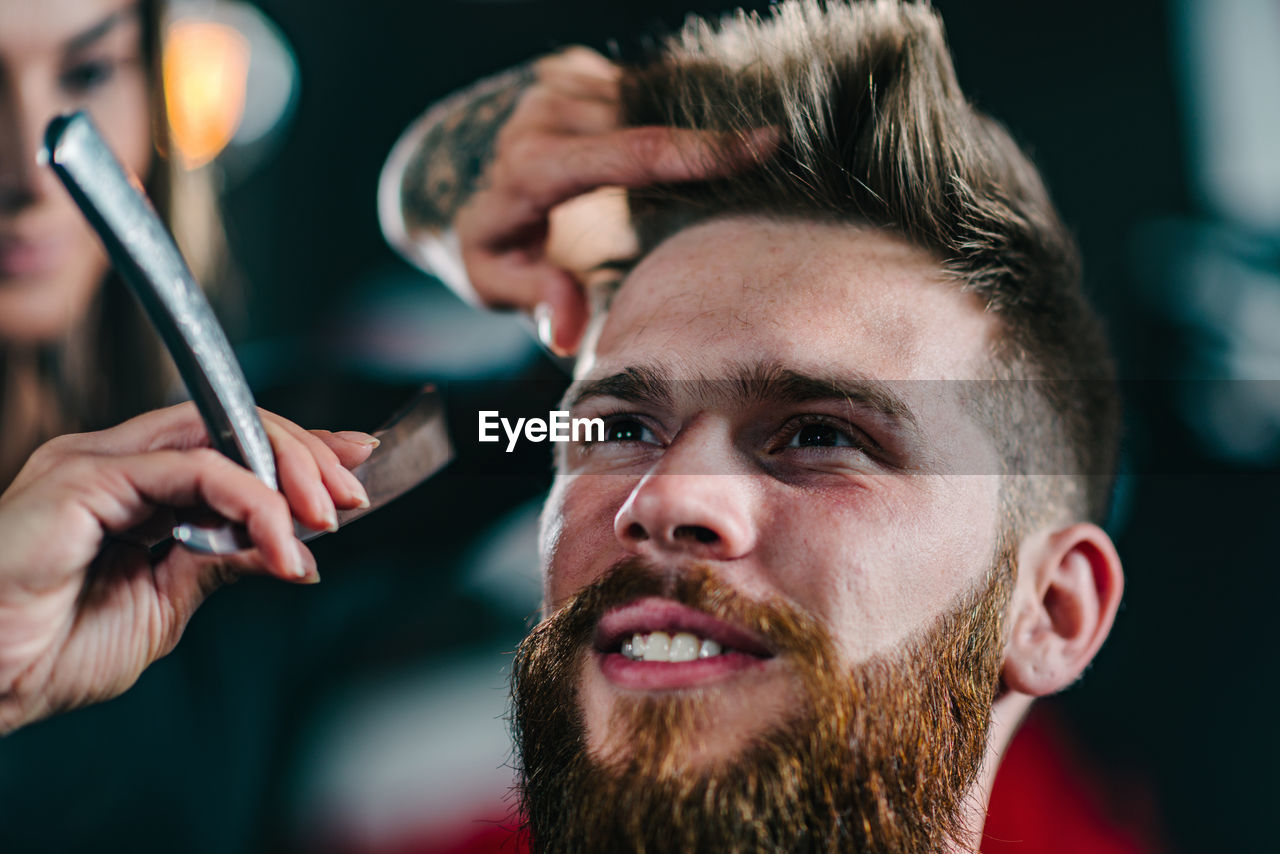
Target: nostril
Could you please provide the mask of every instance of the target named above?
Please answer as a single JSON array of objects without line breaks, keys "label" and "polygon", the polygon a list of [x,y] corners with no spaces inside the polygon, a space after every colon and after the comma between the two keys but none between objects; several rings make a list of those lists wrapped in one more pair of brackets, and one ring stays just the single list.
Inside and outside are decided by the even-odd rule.
[{"label": "nostril", "polygon": [[626,528],[626,534],[628,538],[637,541],[648,540],[648,535],[644,528],[638,523],[633,522]]},{"label": "nostril", "polygon": [[676,540],[685,539],[692,539],[701,544],[711,544],[715,543],[720,539],[718,534],[710,528],[703,526],[677,526],[672,534]]}]

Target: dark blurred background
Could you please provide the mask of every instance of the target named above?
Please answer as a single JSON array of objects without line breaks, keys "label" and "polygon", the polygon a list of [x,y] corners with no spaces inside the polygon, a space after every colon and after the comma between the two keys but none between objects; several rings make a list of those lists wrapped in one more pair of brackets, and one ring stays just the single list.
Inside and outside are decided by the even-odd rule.
[{"label": "dark blurred background", "polygon": [[[1030,150],[1084,251],[1089,292],[1106,313],[1127,383],[1126,476],[1111,526],[1126,564],[1129,587],[1111,639],[1084,680],[1039,712],[1049,781],[1029,775],[1049,841],[998,851],[1270,851],[1280,744],[1274,725],[1272,668],[1280,441],[1280,4],[1231,0],[1029,3],[1010,0],[940,0],[962,86]],[[505,656],[524,633],[539,597],[533,538],[538,499],[549,482],[549,458],[538,446],[502,470],[465,456],[437,478],[379,514],[315,545],[324,582],[313,590],[247,580],[219,593],[196,615],[182,644],[119,700],[36,725],[0,742],[0,851],[504,851],[506,813]],[[375,198],[380,167],[400,132],[433,101],[473,80],[561,46],[580,42],[626,59],[691,13],[724,11],[731,3],[457,0],[453,2],[265,0],[256,4],[289,44],[298,72],[292,116],[225,170],[223,201],[230,241],[247,297],[236,327],[243,359],[262,403],[308,425],[371,429],[422,381],[440,381],[460,412],[489,400],[546,411],[565,381],[515,319],[480,315],[393,255],[378,231]],[[1072,836],[1072,814],[1097,827],[1098,837]],[[1053,786],[1072,782],[1077,805]]]}]

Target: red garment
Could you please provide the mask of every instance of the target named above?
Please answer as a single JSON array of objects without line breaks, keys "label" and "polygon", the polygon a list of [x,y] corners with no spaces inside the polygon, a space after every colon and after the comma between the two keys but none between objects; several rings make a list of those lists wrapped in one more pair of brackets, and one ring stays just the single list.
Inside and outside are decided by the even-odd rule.
[{"label": "red garment", "polygon": [[1090,759],[1074,746],[1065,728],[1057,722],[1050,706],[1039,703],[1014,738],[1004,756],[994,784],[980,850],[982,854],[1156,854],[1166,849],[1157,843],[1155,812],[1148,789],[1135,782],[1104,777]]}]

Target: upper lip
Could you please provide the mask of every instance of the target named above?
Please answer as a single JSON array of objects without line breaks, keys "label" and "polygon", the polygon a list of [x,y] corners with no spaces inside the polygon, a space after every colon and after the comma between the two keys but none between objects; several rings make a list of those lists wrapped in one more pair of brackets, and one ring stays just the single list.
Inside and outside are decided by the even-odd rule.
[{"label": "upper lip", "polygon": [[772,657],[776,653],[766,639],[747,628],[726,622],[709,614],[668,599],[650,596],[612,609],[601,618],[597,626],[594,641],[595,649],[602,652],[616,651],[624,640],[634,635],[662,631],[669,633],[688,632],[719,643],[722,648],[762,657]]}]

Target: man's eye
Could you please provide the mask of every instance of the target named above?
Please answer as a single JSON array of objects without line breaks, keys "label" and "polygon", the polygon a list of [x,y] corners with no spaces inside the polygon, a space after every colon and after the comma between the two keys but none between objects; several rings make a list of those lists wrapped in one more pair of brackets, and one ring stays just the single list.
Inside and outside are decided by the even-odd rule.
[{"label": "man's eye", "polygon": [[863,443],[858,440],[850,429],[827,421],[812,421],[793,427],[788,441],[782,447],[786,449],[797,448],[836,448],[840,447],[863,448]]},{"label": "man's eye", "polygon": [[654,432],[638,419],[627,416],[615,416],[605,420],[604,441],[609,442],[643,442],[653,444],[659,444],[658,440]]},{"label": "man's eye", "polygon": [[85,95],[106,84],[114,75],[116,68],[114,62],[104,61],[90,61],[78,64],[65,71],[59,78],[60,85],[69,93],[76,95]]}]

